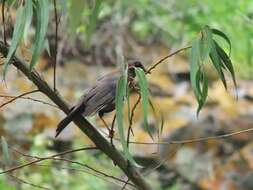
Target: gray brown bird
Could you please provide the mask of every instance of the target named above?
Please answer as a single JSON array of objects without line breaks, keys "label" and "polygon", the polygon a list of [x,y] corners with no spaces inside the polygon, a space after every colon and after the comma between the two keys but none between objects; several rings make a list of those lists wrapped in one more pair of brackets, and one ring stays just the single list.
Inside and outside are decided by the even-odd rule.
[{"label": "gray brown bird", "polygon": [[[105,113],[112,112],[115,108],[116,89],[117,83],[121,73],[118,71],[119,72],[114,72],[106,75],[100,78],[94,86],[90,89],[81,97],[76,105],[72,108],[70,112],[58,125],[56,131],[56,138],[64,129],[77,115],[82,114],[84,117],[93,115],[97,113],[104,123],[106,124],[103,119],[104,112]],[[143,69],[146,73],[146,71],[144,67],[141,63],[140,61],[129,61],[128,64],[128,78],[133,78],[135,77],[135,73],[134,68],[137,67]]]}]

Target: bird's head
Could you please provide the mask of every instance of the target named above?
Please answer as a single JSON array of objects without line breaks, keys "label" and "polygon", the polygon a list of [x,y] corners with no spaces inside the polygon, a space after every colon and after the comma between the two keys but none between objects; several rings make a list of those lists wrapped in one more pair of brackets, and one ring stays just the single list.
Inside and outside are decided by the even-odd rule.
[{"label": "bird's head", "polygon": [[128,68],[130,72],[134,72],[134,68],[141,68],[144,72],[148,72],[147,71],[141,62],[137,60],[132,60],[128,61]]}]

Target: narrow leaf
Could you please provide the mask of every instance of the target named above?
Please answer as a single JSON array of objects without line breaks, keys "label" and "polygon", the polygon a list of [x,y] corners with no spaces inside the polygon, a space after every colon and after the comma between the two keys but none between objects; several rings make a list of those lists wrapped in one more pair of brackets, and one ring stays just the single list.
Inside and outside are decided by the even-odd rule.
[{"label": "narrow leaf", "polygon": [[237,85],[235,75],[234,69],[232,63],[232,62],[229,57],[223,49],[219,46],[217,42],[215,42],[216,49],[223,62],[225,66],[229,71],[232,77],[235,88],[237,89]]},{"label": "narrow leaf", "polygon": [[126,93],[127,80],[125,75],[124,75],[120,77],[120,78],[117,85],[116,96],[116,119],[119,133],[120,141],[122,145],[124,154],[128,160],[132,163],[136,165],[136,163],[130,153],[128,149],[127,144],[125,137],[124,126],[124,116],[123,114],[124,100]]},{"label": "narrow leaf", "polygon": [[3,136],[1,138],[1,142],[3,157],[3,161],[5,166],[7,166],[11,164],[11,161],[8,149],[8,145],[7,142]]},{"label": "narrow leaf", "polygon": [[32,21],[33,11],[33,4],[32,0],[26,0],[25,3],[25,20],[24,33],[23,37],[25,45],[29,44],[28,43],[28,31]]},{"label": "narrow leaf", "polygon": [[212,46],[212,47],[210,55],[211,60],[214,66],[218,73],[220,78],[222,81],[225,88],[226,89],[227,89],[227,85],[225,77],[223,72],[222,67],[223,64],[219,55],[216,49],[215,43],[213,41]]},{"label": "narrow leaf", "polygon": [[25,24],[25,10],[23,6],[21,6],[17,9],[16,22],[14,28],[13,36],[12,37],[11,46],[10,46],[8,54],[4,65],[3,74],[3,79],[5,80],[7,72],[7,69],[12,60],[12,59],[15,54],[17,48],[22,38],[23,33]]},{"label": "narrow leaf", "polygon": [[40,1],[36,1],[36,22],[36,33],[34,43],[34,48],[31,62],[30,66],[30,70],[32,70],[36,63],[42,50],[44,47],[44,43],[47,29],[49,16],[49,7],[48,0],[38,0]]},{"label": "narrow leaf", "polygon": [[212,46],[212,40],[213,42],[212,35],[212,31],[209,26],[205,26],[203,29],[202,34],[203,35],[201,40],[202,44],[201,42],[202,45],[200,53],[201,53],[201,57],[202,61],[205,61],[208,57],[210,53]]},{"label": "narrow leaf", "polygon": [[141,98],[143,114],[144,128],[149,134],[152,139],[153,139],[152,133],[151,132],[148,126],[148,107],[149,103],[148,94],[148,87],[146,78],[145,73],[143,70],[144,69],[136,68],[135,67],[135,72],[138,79],[138,81],[140,88]]},{"label": "narrow leaf", "polygon": [[70,3],[69,10],[69,23],[70,37],[74,38],[75,37],[77,28],[81,23],[83,19],[82,15],[85,7],[85,1],[78,1],[78,3],[77,4],[76,0],[72,0],[68,2]]},{"label": "narrow leaf", "polygon": [[212,29],[213,34],[217,35],[221,37],[226,40],[229,46],[229,57],[231,54],[231,42],[227,35],[221,31],[216,29]]},{"label": "narrow leaf", "polygon": [[96,27],[98,16],[102,2],[102,0],[95,0],[95,5],[93,11],[92,9],[92,13],[90,17],[89,26],[87,28],[87,37],[88,47],[90,44],[90,39],[93,32],[96,28]]},{"label": "narrow leaf", "polygon": [[201,100],[200,98],[199,103],[197,111],[197,115],[199,115],[200,110],[201,110],[205,103],[207,98],[208,92],[208,79],[205,74],[206,73],[202,72],[199,70],[200,75],[199,84],[200,85],[201,85],[200,89],[201,93]]},{"label": "narrow leaf", "polygon": [[190,70],[190,77],[191,83],[195,97],[199,100],[200,93],[197,87],[197,73],[199,69],[200,65],[200,43],[199,39],[197,39],[193,41],[192,46],[190,58],[191,59]]}]

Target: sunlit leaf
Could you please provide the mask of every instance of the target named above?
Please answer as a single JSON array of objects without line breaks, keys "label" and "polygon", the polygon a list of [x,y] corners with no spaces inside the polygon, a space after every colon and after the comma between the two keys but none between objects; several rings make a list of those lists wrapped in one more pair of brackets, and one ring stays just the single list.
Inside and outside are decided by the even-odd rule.
[{"label": "sunlit leaf", "polygon": [[25,25],[25,8],[22,6],[21,6],[17,9],[16,22],[14,28],[13,36],[12,37],[11,46],[10,46],[8,54],[4,65],[3,74],[3,79],[5,80],[7,72],[7,69],[12,60],[12,59],[15,54],[17,48],[22,38]]},{"label": "sunlit leaf", "polygon": [[5,166],[7,166],[11,164],[11,161],[9,153],[8,146],[7,142],[3,136],[1,138],[1,144],[3,156],[3,162]]},{"label": "sunlit leaf", "polygon": [[44,43],[47,29],[49,16],[49,7],[48,0],[42,0],[44,1],[39,0],[37,1],[35,1],[36,13],[36,32],[34,42],[34,46],[32,58],[30,66],[30,71],[34,67],[38,59],[41,52],[44,47]]},{"label": "sunlit leaf", "polygon": [[143,114],[144,128],[149,134],[152,139],[153,139],[153,137],[148,125],[148,107],[149,103],[148,92],[148,87],[146,78],[145,73],[142,68],[135,68],[135,72],[138,79],[139,86],[140,88],[141,98]]},{"label": "sunlit leaf", "polygon": [[229,57],[231,53],[231,44],[230,40],[226,34],[221,31],[216,29],[212,29],[213,34],[217,35],[221,37],[226,40],[229,46]]}]

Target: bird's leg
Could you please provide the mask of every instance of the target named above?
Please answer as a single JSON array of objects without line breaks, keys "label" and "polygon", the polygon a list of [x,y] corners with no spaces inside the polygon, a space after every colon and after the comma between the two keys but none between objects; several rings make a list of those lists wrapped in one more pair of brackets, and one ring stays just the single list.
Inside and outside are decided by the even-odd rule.
[{"label": "bird's leg", "polygon": [[110,130],[110,128],[109,127],[103,118],[103,113],[99,112],[98,116],[99,114],[99,117],[103,123],[106,127],[109,132]]},{"label": "bird's leg", "polygon": [[109,131],[109,136],[111,144],[112,146],[113,144],[114,130],[114,126],[116,117],[116,113],[115,112],[112,123],[111,128]]}]

